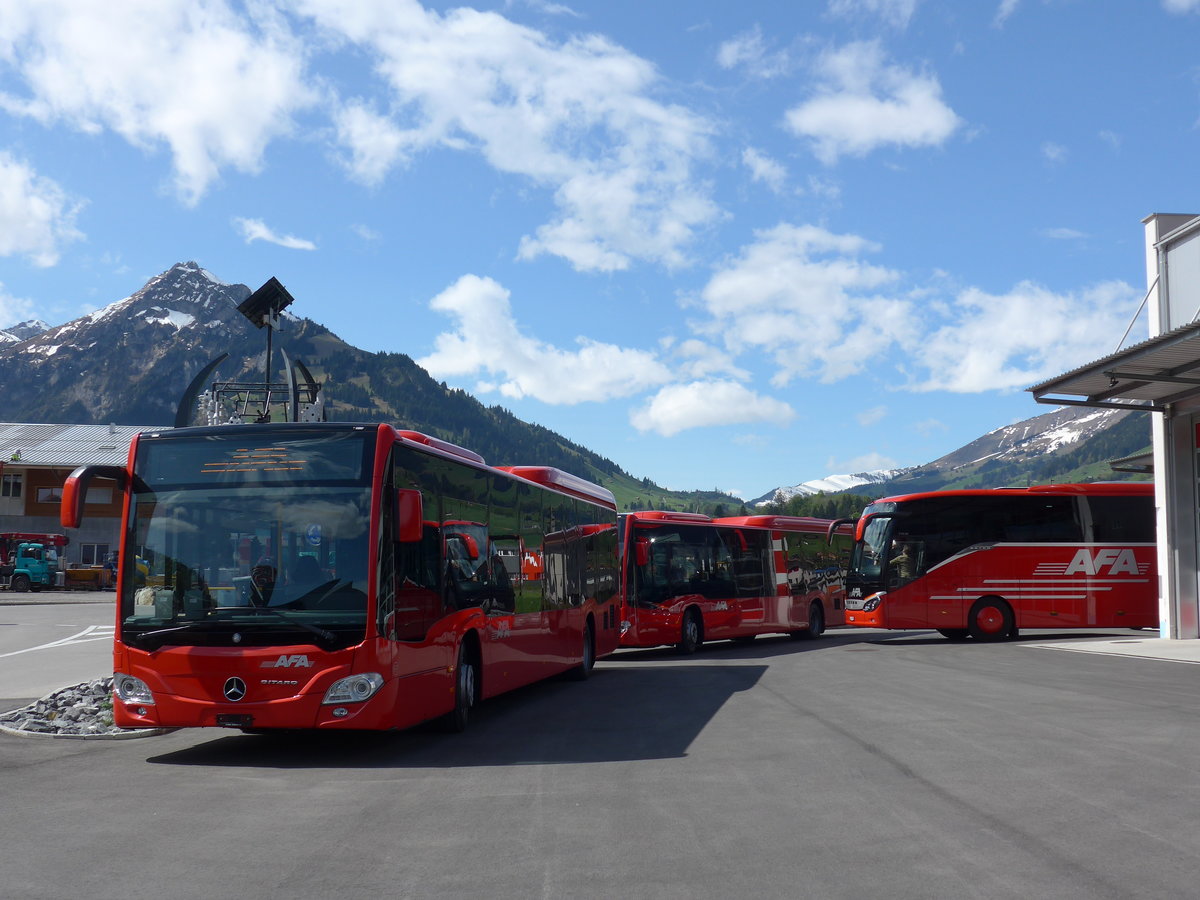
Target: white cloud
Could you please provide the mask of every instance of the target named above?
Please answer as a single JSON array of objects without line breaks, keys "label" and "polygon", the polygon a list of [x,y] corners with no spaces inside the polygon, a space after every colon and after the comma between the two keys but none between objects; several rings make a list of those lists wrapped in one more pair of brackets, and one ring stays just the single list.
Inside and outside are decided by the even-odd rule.
[{"label": "white cloud", "polygon": [[316,244],[311,241],[290,235],[280,235],[275,232],[259,219],[236,218],[232,221],[247,244],[260,240],[289,249],[306,250],[312,251],[317,249]]},{"label": "white cloud", "polygon": [[14,75],[0,94],[0,109],[50,125],[61,122],[88,134],[111,130],[130,143],[149,150],[165,144],[172,153],[177,191],[190,203],[198,200],[225,165],[249,172],[258,170],[267,142],[292,130],[292,115],[315,102],[315,95],[302,81],[303,56],[297,46],[261,3],[248,6],[262,17],[250,20],[237,15],[224,0],[109,0],[102,4],[81,0],[40,0],[36,3],[6,4],[0,23],[0,58]]},{"label": "white cloud", "polygon": [[782,224],[755,234],[755,241],[716,272],[703,289],[699,299],[710,318],[695,325],[699,334],[723,341],[731,353],[767,351],[776,362],[775,386],[782,386],[796,376],[815,376],[831,382],[861,370],[871,361],[869,355],[911,331],[911,309],[907,303],[875,295],[878,290],[897,280],[897,272],[865,263],[859,256],[878,248],[854,235],[837,235],[817,227]]},{"label": "white cloud", "polygon": [[1164,9],[1172,13],[1186,13],[1200,11],[1200,0],[1162,0]]},{"label": "white cloud", "polygon": [[1039,233],[1044,237],[1054,240],[1080,240],[1089,237],[1086,233],[1074,229],[1063,227],[1041,229]]},{"label": "white cloud", "polygon": [[31,300],[13,297],[5,291],[3,285],[0,283],[0,331],[23,321],[27,321],[36,317],[36,306]]},{"label": "white cloud", "polygon": [[577,351],[566,351],[522,334],[513,319],[509,291],[491,279],[467,274],[432,300],[430,307],[456,320],[455,331],[438,335],[433,353],[415,361],[437,379],[486,373],[499,381],[495,384],[483,384],[481,390],[495,389],[508,398],[532,397],[546,403],[570,405],[583,402],[600,402],[639,393],[670,381],[673,373],[651,353],[606,344],[579,337]]},{"label": "white cloud", "polygon": [[822,56],[817,65],[818,84],[813,97],[786,112],[785,124],[796,136],[811,139],[817,158],[829,165],[843,155],[862,156],[882,146],[920,147],[941,146],[964,123],[942,99],[940,85],[935,76],[918,73],[887,63],[879,42],[853,42]]},{"label": "white cloud", "polygon": [[[551,193],[556,210],[544,224],[522,239],[516,252],[525,260],[552,253],[583,271],[620,271],[639,259],[674,267],[686,265],[693,235],[720,216],[709,185],[694,175],[697,163],[710,155],[713,123],[681,106],[659,101],[660,77],[652,64],[600,36],[584,35],[560,41],[494,13],[461,8],[442,14],[411,0],[301,0],[291,5],[272,0],[112,0],[104,5],[81,0],[41,0],[37,3],[7,4],[0,18],[0,62],[12,76],[0,90],[0,110],[96,135],[108,131],[151,153],[165,147],[171,153],[176,191],[189,203],[196,203],[227,168],[256,173],[272,140],[298,133],[335,141],[352,176],[372,185],[425,150],[479,153],[498,172],[516,175]],[[369,61],[374,79],[360,96],[344,96],[336,75],[311,75],[307,68],[319,54],[359,53]],[[547,2],[542,10],[568,14],[567,8]]]},{"label": "white cloud", "polygon": [[857,413],[855,417],[860,425],[866,427],[877,423],[887,416],[888,410],[886,406],[875,406]]},{"label": "white cloud", "polygon": [[[566,5],[552,2],[545,2],[545,0],[524,0],[525,5],[529,6],[530,8],[549,15],[562,15],[577,18],[581,18],[581,14],[570,7]],[[512,0],[506,0],[505,7],[507,8],[513,5]]]},{"label": "white cloud", "polygon": [[782,192],[787,176],[787,172],[784,166],[768,156],[753,148],[748,147],[743,151],[742,158],[743,164],[749,168],[754,181],[766,183],[770,189],[777,193]]},{"label": "white cloud", "polygon": [[[690,323],[697,334],[711,341],[721,341],[734,360],[742,354],[768,358],[776,364],[771,383],[779,388],[798,378],[815,378],[830,384],[864,371],[896,390],[974,392],[1023,388],[1051,375],[1111,352],[1141,294],[1123,282],[1103,283],[1076,292],[1056,293],[1027,281],[998,296],[972,287],[950,295],[939,274],[928,285],[902,287],[902,273],[867,263],[863,256],[880,249],[859,236],[834,234],[816,227],[783,224],[762,232],[713,275],[696,300],[708,317]],[[886,359],[900,360],[899,364],[880,365]]]},{"label": "white cloud", "polygon": [[1021,282],[1005,295],[992,295],[977,289],[968,289],[956,297],[945,324],[932,330],[909,348],[914,360],[928,372],[928,378],[911,386],[922,391],[942,390],[963,393],[1024,388],[1045,378],[1111,353],[1141,295],[1124,282],[1107,282],[1073,293],[1056,293],[1030,282]]},{"label": "white cloud", "polygon": [[300,7],[328,31],[366,50],[387,93],[385,107],[358,98],[347,100],[336,117],[338,139],[349,154],[347,165],[359,178],[374,182],[421,150],[437,148],[479,153],[496,171],[522,176],[553,191],[558,216],[521,240],[518,257],[528,260],[546,253],[562,257],[583,272],[626,269],[635,259],[677,266],[687,263],[686,250],[695,230],[712,222],[719,213],[705,186],[692,177],[696,161],[708,155],[712,124],[682,107],[658,102],[652,95],[660,80],[653,65],[600,36],[588,35],[557,42],[537,30],[514,23],[496,13],[460,8],[441,14],[409,0],[370,4],[351,0],[306,0]]},{"label": "white cloud", "polygon": [[23,255],[40,268],[57,264],[62,245],[84,237],[73,225],[81,205],[70,200],[60,186],[52,180],[39,175],[27,164],[0,150],[0,256]]},{"label": "white cloud", "polygon": [[722,380],[667,385],[629,416],[631,424],[641,432],[653,431],[667,438],[690,428],[760,422],[786,423],[795,417],[795,411],[786,403],[757,393],[736,381]]},{"label": "white cloud", "polygon": [[717,376],[729,377],[743,382],[750,380],[752,374],[735,365],[731,356],[708,343],[693,338],[682,342],[673,348],[675,356],[680,359],[679,369],[683,377],[700,380],[710,380]]},{"label": "white cloud", "polygon": [[1053,164],[1059,164],[1065,162],[1068,156],[1068,152],[1067,148],[1060,144],[1048,141],[1043,143],[1041,150],[1043,157],[1049,162]]},{"label": "white cloud", "polygon": [[352,102],[335,111],[334,119],[338,143],[349,150],[351,157],[346,165],[353,177],[367,184],[376,184],[382,181],[391,168],[408,160],[408,146],[414,138],[395,126],[391,119],[372,110],[362,103]]},{"label": "white cloud", "polygon": [[911,20],[919,0],[830,0],[829,8],[832,13],[849,18],[859,18],[864,14],[877,16],[888,24],[901,28],[906,27]]},{"label": "white cloud", "polygon": [[718,65],[725,69],[743,68],[754,78],[766,79],[785,74],[789,68],[789,59],[787,53],[783,51],[769,52],[764,45],[761,28],[757,24],[751,29],[741,33],[721,44],[718,49],[717,56]]},{"label": "white cloud", "polygon": [[840,474],[854,474],[899,468],[899,464],[892,458],[876,452],[872,452],[846,460],[837,460],[830,456],[825,463],[828,472]]},{"label": "white cloud", "polygon": [[1006,21],[1015,11],[1021,0],[1002,0],[993,19],[993,26],[998,28],[1003,26]]}]

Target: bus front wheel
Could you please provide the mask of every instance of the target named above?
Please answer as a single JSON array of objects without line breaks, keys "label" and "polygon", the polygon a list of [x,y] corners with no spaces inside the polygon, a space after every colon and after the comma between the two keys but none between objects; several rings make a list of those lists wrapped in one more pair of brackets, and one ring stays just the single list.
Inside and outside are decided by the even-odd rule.
[{"label": "bus front wheel", "polygon": [[452,710],[444,716],[441,723],[445,731],[459,733],[465,731],[469,720],[470,710],[476,703],[478,687],[478,671],[476,659],[473,649],[465,642],[459,648],[457,663],[455,670],[454,705]]},{"label": "bus front wheel", "polygon": [[999,641],[1009,637],[1014,629],[1013,613],[1007,602],[998,598],[980,598],[971,608],[968,618],[968,631],[971,637],[980,641]]},{"label": "bus front wheel", "polygon": [[703,628],[699,612],[694,608],[688,610],[684,616],[681,629],[681,638],[676,647],[681,654],[688,655],[694,654],[699,648],[703,640]]}]

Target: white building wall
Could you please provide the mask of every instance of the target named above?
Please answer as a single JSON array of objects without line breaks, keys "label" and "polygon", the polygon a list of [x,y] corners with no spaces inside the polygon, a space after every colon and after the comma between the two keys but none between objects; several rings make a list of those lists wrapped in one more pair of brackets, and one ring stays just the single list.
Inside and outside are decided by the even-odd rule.
[{"label": "white building wall", "polygon": [[[1166,413],[1152,414],[1152,429],[1158,545],[1160,633],[1163,638],[1200,639],[1200,522],[1197,514],[1198,478],[1196,433],[1200,422],[1200,398],[1175,404]],[[1155,214],[1145,220],[1145,261],[1151,338],[1192,322],[1200,310],[1200,219],[1193,215]]]}]

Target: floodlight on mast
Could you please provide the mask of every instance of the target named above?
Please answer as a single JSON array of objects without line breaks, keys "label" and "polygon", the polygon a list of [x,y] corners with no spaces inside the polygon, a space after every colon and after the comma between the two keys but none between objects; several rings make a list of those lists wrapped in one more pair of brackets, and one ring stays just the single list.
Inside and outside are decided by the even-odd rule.
[{"label": "floodlight on mast", "polygon": [[176,413],[176,428],[189,425],[198,407],[201,416],[209,425],[248,422],[271,422],[273,407],[282,406],[283,421],[326,421],[326,411],[322,388],[300,360],[292,360],[282,348],[285,382],[278,384],[272,383],[273,332],[280,326],[280,315],[295,299],[274,276],[236,307],[255,327],[267,329],[267,346],[264,383],[254,383],[217,380],[214,376],[217,367],[229,357],[228,352],[209,363],[194,377],[184,393]]},{"label": "floodlight on mast", "polygon": [[267,327],[267,350],[265,368],[265,383],[271,384],[272,334],[279,326],[279,314],[295,301],[292,296],[277,278],[273,276],[238,306],[238,310],[258,328]]}]

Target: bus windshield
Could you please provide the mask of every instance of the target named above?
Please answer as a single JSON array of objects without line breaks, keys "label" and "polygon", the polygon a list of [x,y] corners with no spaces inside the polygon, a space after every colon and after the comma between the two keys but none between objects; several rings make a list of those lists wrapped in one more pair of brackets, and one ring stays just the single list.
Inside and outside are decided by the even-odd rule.
[{"label": "bus windshield", "polygon": [[852,555],[848,573],[864,580],[875,580],[880,578],[887,556],[893,528],[893,518],[889,516],[874,516],[867,523],[863,532],[863,539],[855,544]]},{"label": "bus windshield", "polygon": [[[358,643],[365,637],[370,509],[370,488],[364,481],[363,436],[331,454],[313,448],[328,442],[328,434],[306,445],[309,435],[283,442],[273,433],[270,452],[308,466],[302,488],[266,467],[251,463],[250,478],[241,478],[221,459],[229,448],[167,440],[139,447],[140,472],[154,477],[136,480],[126,536],[125,568],[120,617],[123,639],[146,650],[165,645],[230,646],[267,646],[315,642],[328,649]],[[348,463],[325,483],[310,477],[331,467],[312,464],[333,455]],[[217,477],[208,477],[216,459]]]}]

